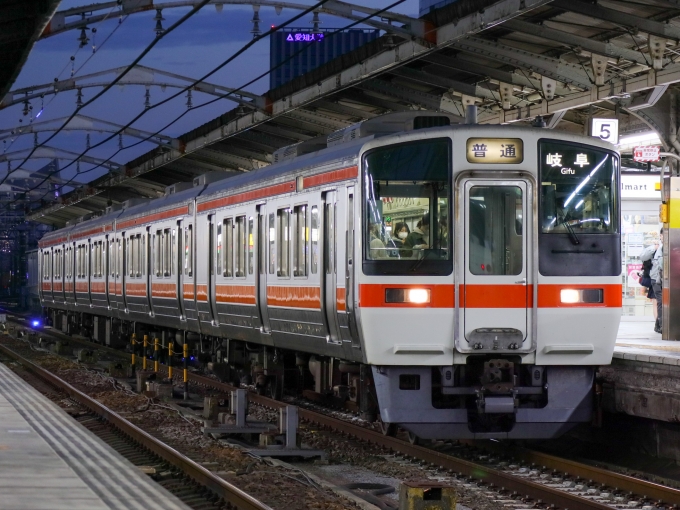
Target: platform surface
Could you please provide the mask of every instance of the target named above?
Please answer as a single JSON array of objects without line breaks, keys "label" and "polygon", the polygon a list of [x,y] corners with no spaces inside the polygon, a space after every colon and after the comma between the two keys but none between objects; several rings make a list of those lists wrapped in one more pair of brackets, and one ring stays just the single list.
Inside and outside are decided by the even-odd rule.
[{"label": "platform surface", "polygon": [[26,383],[5,365],[0,362],[0,508],[4,510],[105,510],[109,509],[132,510],[184,510],[189,508],[177,498],[141,473],[137,468],[52,402]]},{"label": "platform surface", "polygon": [[620,325],[614,354],[614,358],[672,365],[680,365],[680,341],[666,341],[662,339],[661,335],[653,331],[654,323],[650,321],[640,322],[630,322],[622,321]]}]

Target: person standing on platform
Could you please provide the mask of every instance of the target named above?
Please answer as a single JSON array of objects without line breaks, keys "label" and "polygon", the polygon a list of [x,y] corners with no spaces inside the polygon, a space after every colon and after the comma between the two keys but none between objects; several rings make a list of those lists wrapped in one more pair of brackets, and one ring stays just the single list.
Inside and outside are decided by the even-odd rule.
[{"label": "person standing on platform", "polygon": [[643,250],[640,256],[641,261],[652,260],[652,267],[650,271],[650,276],[652,283],[652,289],[656,300],[657,312],[657,317],[655,324],[654,331],[658,333],[662,333],[662,294],[663,248],[663,227],[660,232],[659,242],[649,246]]}]

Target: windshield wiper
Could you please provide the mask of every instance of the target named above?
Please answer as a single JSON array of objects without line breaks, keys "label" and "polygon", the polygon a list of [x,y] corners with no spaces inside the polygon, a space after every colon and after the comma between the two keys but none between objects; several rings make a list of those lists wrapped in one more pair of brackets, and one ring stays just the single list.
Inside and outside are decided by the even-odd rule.
[{"label": "windshield wiper", "polygon": [[561,223],[565,226],[565,227],[573,244],[576,245],[580,244],[580,241],[571,226],[568,222],[567,220],[566,220]]}]

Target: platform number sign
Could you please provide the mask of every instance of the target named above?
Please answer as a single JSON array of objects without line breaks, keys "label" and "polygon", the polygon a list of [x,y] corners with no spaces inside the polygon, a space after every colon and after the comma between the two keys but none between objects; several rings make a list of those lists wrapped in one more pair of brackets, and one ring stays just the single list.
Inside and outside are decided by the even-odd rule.
[{"label": "platform number sign", "polygon": [[591,132],[593,137],[598,137],[604,141],[614,144],[618,144],[618,119],[592,118]]}]

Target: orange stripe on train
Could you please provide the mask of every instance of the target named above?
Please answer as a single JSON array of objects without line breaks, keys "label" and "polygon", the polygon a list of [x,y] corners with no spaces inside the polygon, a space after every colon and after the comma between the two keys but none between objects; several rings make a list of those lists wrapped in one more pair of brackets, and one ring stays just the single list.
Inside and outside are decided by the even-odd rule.
[{"label": "orange stripe on train", "polygon": [[267,302],[269,306],[277,306],[291,308],[307,308],[320,309],[321,305],[320,294],[320,287],[301,287],[279,286],[267,286]]}]

